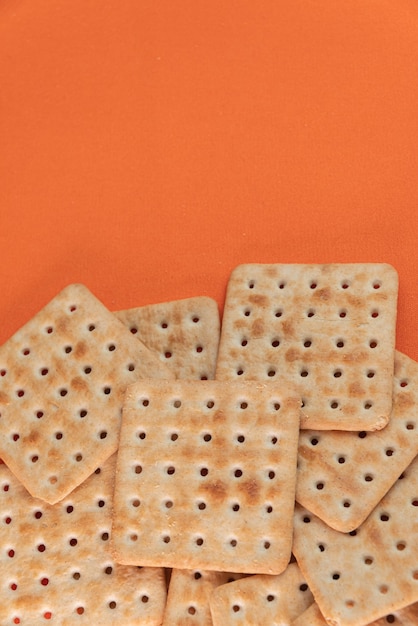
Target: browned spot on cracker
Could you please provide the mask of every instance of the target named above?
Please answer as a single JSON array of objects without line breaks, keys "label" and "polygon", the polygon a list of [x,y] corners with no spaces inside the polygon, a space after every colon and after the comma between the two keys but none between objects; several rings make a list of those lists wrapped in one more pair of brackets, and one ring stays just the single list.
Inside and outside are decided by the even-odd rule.
[{"label": "browned spot on cracker", "polygon": [[55,324],[56,330],[61,333],[65,333],[67,332],[68,324],[68,319],[65,315],[64,317],[59,318]]},{"label": "browned spot on cracker", "polygon": [[221,500],[221,501],[225,498],[227,490],[225,485],[220,479],[215,481],[206,483],[202,485],[202,489],[212,498],[215,500]]},{"label": "browned spot on cracker", "polygon": [[213,416],[213,421],[215,422],[224,421],[226,420],[226,416],[225,412],[221,409],[217,410]]},{"label": "browned spot on cracker", "polygon": [[28,443],[33,444],[37,443],[39,441],[40,437],[39,431],[35,430],[31,430],[29,434],[25,438],[24,436],[24,441]]},{"label": "browned spot on cracker", "polygon": [[288,320],[285,320],[282,325],[283,333],[284,333],[286,337],[291,338],[289,337],[294,337],[294,327],[292,321]]},{"label": "browned spot on cracker", "polygon": [[10,402],[10,398],[8,394],[4,392],[0,391],[0,404],[7,404]]},{"label": "browned spot on cracker", "polygon": [[404,410],[414,406],[414,400],[413,396],[410,395],[412,394],[402,393],[398,393],[400,394],[395,394],[394,399],[394,404],[397,408],[401,408]]},{"label": "browned spot on cracker", "polygon": [[89,387],[87,383],[80,377],[76,377],[71,380],[71,386],[74,390],[79,392],[84,391],[88,391]]},{"label": "browned spot on cracker", "polygon": [[247,326],[245,321],[241,319],[239,319],[234,321],[234,326],[237,330],[241,330]]},{"label": "browned spot on cracker", "polygon": [[251,479],[246,481],[239,485],[239,489],[242,493],[245,499],[248,504],[256,503],[258,501],[260,492],[260,485],[256,479]]},{"label": "browned spot on cracker", "polygon": [[314,291],[313,295],[313,299],[322,301],[326,301],[330,300],[332,296],[331,291],[329,287],[325,287]]},{"label": "browned spot on cracker", "polygon": [[300,351],[295,348],[291,348],[285,352],[285,360],[288,362],[293,362],[300,359],[301,358]]},{"label": "browned spot on cracker", "polygon": [[83,341],[79,341],[76,345],[74,352],[74,356],[77,358],[81,358],[82,357],[86,354],[87,350],[87,346],[85,342]]},{"label": "browned spot on cracker", "polygon": [[263,335],[264,333],[264,323],[263,319],[260,318],[255,320],[253,324],[252,323],[251,331],[254,337],[258,337]]},{"label": "browned spot on cracker", "polygon": [[364,351],[360,350],[355,350],[350,353],[344,354],[342,358],[344,362],[364,362],[368,360],[368,353]]},{"label": "browned spot on cracker", "polygon": [[365,394],[365,390],[364,389],[358,382],[354,382],[349,385],[349,392],[350,396],[359,397],[359,396],[363,396]]},{"label": "browned spot on cracker", "polygon": [[249,296],[248,300],[253,304],[255,304],[259,306],[264,307],[268,305],[269,300],[265,295],[259,294],[253,294]]}]

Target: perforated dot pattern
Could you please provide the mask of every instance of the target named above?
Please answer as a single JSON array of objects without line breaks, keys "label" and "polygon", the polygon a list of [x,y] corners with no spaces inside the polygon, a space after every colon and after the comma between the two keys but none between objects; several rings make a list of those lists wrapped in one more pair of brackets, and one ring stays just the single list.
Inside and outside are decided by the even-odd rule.
[{"label": "perforated dot pattern", "polygon": [[296,506],[294,522],[294,538],[293,551],[305,574],[310,587],[323,614],[344,626],[369,623],[407,605],[418,601],[418,570],[416,557],[418,546],[417,524],[418,520],[418,458],[416,457],[362,525],[349,533],[342,533],[332,529],[313,514],[299,505]]},{"label": "perforated dot pattern", "polygon": [[26,487],[31,494],[50,503],[58,501],[89,476],[100,463],[116,450],[122,403],[126,387],[142,376],[169,377],[173,376],[145,346],[134,340],[126,328],[82,285],[71,285],[58,294],[50,303],[0,348],[0,368],[4,374],[0,378],[0,455]]},{"label": "perforated dot pattern", "polygon": [[128,327],[133,335],[139,338],[145,345],[156,353],[161,361],[175,374],[176,378],[200,380],[214,379],[220,332],[220,317],[217,303],[213,299],[203,296],[190,298],[114,312],[116,317]]},{"label": "perforated dot pattern", "polygon": [[350,430],[374,430],[383,428],[389,418],[391,407],[391,391],[393,371],[387,364],[393,362],[398,280],[394,269],[384,264],[278,265],[243,265],[236,268],[230,278],[226,298],[216,374],[218,380],[248,379],[261,380],[276,380],[296,386],[303,398],[302,428]]},{"label": "perforated dot pattern", "polygon": [[114,454],[107,462],[68,497],[52,506],[31,497],[4,464],[0,464],[0,597],[0,623],[8,626],[16,623],[41,625],[47,623],[64,624],[100,624],[104,626],[119,623],[161,623],[166,597],[164,570],[118,565],[108,551],[108,542],[103,536],[110,536],[113,481],[116,461]]},{"label": "perforated dot pattern", "polygon": [[300,403],[300,398],[283,396],[276,387],[251,382],[222,384],[215,381],[195,383],[188,381],[142,381],[130,388],[125,405],[121,434],[115,490],[113,548],[121,561],[190,569],[194,567],[222,571],[276,573],[284,568],[290,556],[291,538],[291,514],[294,504],[295,475]]}]

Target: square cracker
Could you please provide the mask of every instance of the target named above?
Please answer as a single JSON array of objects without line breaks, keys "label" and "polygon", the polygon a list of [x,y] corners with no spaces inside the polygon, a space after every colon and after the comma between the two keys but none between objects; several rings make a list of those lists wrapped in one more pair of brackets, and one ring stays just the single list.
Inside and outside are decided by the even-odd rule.
[{"label": "square cracker", "polygon": [[313,601],[313,597],[297,564],[291,562],[284,572],[278,576],[256,575],[225,585],[216,588],[213,592],[210,600],[210,604],[213,622],[213,626],[223,626],[227,624],[233,624],[247,626],[256,626],[260,624],[285,626],[290,624],[292,620],[304,611]]},{"label": "square cracker", "polygon": [[173,569],[169,585],[166,607],[164,614],[163,626],[212,626],[212,621],[209,602],[212,591],[220,585],[224,585],[237,579],[244,575],[213,571],[199,570],[187,570]]},{"label": "square cracker", "polygon": [[215,300],[205,296],[198,296],[190,298],[129,309],[115,312],[116,317],[126,325],[145,345],[158,354],[160,361],[169,367],[177,378],[188,379],[214,379],[220,332],[220,319],[218,306]]},{"label": "square cracker", "polygon": [[388,264],[331,264],[327,265],[283,264],[262,265],[248,264],[236,267],[228,283],[219,350],[216,378],[223,381],[239,378],[260,380],[277,379],[284,386],[292,382],[303,398],[301,428],[344,430],[377,430],[383,428],[389,420],[392,403],[392,388],[398,279],[396,271]]},{"label": "square cracker", "polygon": [[163,568],[140,568],[116,564],[109,553],[108,547],[111,528],[111,514],[116,455],[113,455],[82,484],[58,504],[50,505],[31,496],[4,464],[0,464],[0,622],[4,626],[39,626],[43,624],[115,626],[120,623],[126,626],[142,625],[157,626],[161,624],[166,598],[166,587]]},{"label": "square cracker", "polygon": [[31,494],[50,503],[59,501],[92,473],[98,465],[116,451],[123,399],[126,386],[142,376],[168,378],[174,377],[148,348],[133,338],[128,329],[83,285],[70,285],[60,293],[0,348],[0,456]]},{"label": "square cracker", "polygon": [[[387,626],[390,624],[395,624],[395,626],[416,626],[418,623],[418,603],[413,604],[413,605],[387,615],[369,624],[369,626]],[[292,626],[327,626],[328,622],[324,618],[321,613],[317,604],[314,603],[292,622]]]},{"label": "square cracker", "polygon": [[293,552],[326,621],[334,626],[362,626],[379,618],[417,602],[418,593],[418,458],[417,456],[363,524],[355,531],[346,535],[333,529],[298,504],[295,510]]},{"label": "square cracker", "polygon": [[299,425],[300,399],[280,390],[277,385],[250,381],[223,383],[216,381],[148,381],[142,380],[128,389],[124,405],[115,488],[113,531],[113,550],[118,563],[252,573],[281,573],[290,559],[296,474],[296,462]]},{"label": "square cracker", "polygon": [[342,532],[352,531],[362,523],[418,453],[418,363],[397,351],[395,357],[395,372],[393,388],[393,408],[389,424],[382,430],[375,432],[312,431],[306,430],[301,432],[299,444],[296,500],[332,527]]}]

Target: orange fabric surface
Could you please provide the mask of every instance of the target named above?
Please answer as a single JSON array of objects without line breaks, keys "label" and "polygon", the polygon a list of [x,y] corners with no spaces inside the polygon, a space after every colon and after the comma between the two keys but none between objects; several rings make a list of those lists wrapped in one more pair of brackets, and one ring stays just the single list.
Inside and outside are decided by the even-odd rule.
[{"label": "orange fabric surface", "polygon": [[53,0],[0,0],[0,343],[6,339],[69,282],[84,282],[111,310],[197,295],[212,295],[222,307],[227,279],[233,266],[246,262],[390,262],[400,275],[397,347],[418,360],[418,256],[416,252],[418,192],[418,5],[416,0],[258,0]]}]

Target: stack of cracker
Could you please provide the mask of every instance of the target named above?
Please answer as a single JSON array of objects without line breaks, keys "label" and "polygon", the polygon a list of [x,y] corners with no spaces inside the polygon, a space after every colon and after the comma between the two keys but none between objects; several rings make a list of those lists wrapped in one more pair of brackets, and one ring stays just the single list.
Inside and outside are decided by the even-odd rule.
[{"label": "stack of cracker", "polygon": [[418,426],[416,417],[418,364],[395,349],[398,278],[395,270],[386,264],[272,265],[249,264],[237,267],[230,276],[221,325],[217,304],[209,297],[200,296],[112,313],[83,285],[69,285],[0,348],[0,551],[1,625],[92,624],[219,626],[229,624],[366,626],[396,623],[404,626],[418,623]]}]

